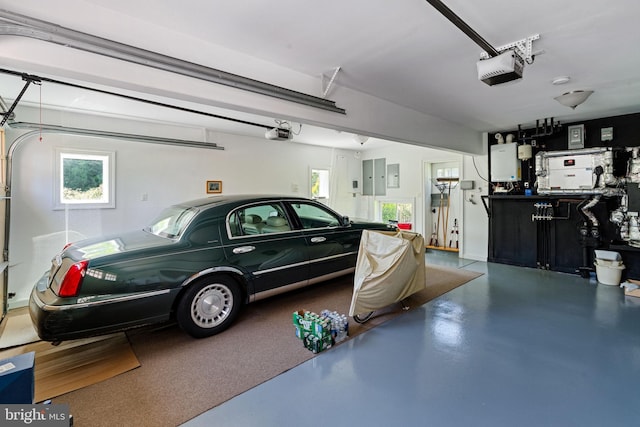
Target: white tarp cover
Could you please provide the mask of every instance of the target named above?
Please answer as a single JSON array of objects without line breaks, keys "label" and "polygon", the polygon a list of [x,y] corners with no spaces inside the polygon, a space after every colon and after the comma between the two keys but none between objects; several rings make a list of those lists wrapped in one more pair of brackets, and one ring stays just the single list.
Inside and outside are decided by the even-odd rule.
[{"label": "white tarp cover", "polygon": [[426,287],[425,274],[425,250],[424,239],[421,234],[401,230],[397,232],[384,232],[368,230],[364,230],[361,239],[355,272],[353,295],[349,315],[361,315],[374,311],[402,300]]}]

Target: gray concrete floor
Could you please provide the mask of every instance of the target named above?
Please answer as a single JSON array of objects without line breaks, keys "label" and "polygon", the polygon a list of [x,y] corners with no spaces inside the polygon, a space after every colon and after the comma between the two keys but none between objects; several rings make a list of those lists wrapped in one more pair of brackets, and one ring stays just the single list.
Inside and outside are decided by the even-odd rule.
[{"label": "gray concrete floor", "polygon": [[397,426],[581,426],[640,426],[640,298],[625,297],[621,289],[574,275],[458,259],[456,254],[428,251],[427,262],[482,272],[482,276],[426,304],[325,352],[289,371],[236,397],[188,422],[185,426]]}]

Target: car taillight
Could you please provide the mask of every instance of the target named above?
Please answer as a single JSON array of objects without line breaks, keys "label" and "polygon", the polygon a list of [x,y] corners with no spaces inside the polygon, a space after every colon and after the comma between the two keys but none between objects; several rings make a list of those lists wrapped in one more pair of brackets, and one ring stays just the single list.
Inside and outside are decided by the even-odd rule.
[{"label": "car taillight", "polygon": [[72,297],[77,295],[80,289],[81,284],[86,272],[86,269],[88,264],[88,260],[84,260],[76,263],[71,266],[65,275],[59,289],[58,294],[61,297]]}]

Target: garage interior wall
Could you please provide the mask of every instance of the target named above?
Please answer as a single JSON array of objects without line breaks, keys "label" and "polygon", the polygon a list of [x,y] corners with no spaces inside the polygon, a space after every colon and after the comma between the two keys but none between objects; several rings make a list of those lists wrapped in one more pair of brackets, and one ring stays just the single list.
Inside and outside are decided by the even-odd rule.
[{"label": "garage interior wall", "polygon": [[[422,163],[434,158],[461,158],[459,154],[404,144],[389,143],[389,148],[363,152],[221,133],[206,129],[49,110],[42,110],[42,123],[211,142],[225,148],[221,150],[184,147],[63,134],[42,134],[42,141],[37,134],[21,143],[13,155],[12,193],[9,256],[9,292],[16,295],[8,301],[10,309],[26,305],[29,293],[35,282],[49,268],[51,259],[67,242],[103,234],[141,228],[163,208],[174,203],[207,196],[205,184],[207,180],[222,180],[224,194],[279,194],[310,197],[310,169],[315,168],[330,168],[336,194],[331,195],[331,207],[353,218],[380,219],[374,208],[375,197],[363,196],[352,188],[352,182],[361,176],[361,160],[387,156],[389,162],[400,164],[403,178],[400,188],[388,191],[388,198],[401,199],[411,198],[416,201],[416,218],[422,218]],[[54,165],[56,148],[95,150],[114,152],[116,161],[115,208],[53,210]],[[18,117],[25,121],[38,122],[41,111],[28,107],[17,110]],[[7,145],[11,144],[24,130],[7,128]],[[486,260],[486,243],[482,250],[474,247],[475,256]],[[417,231],[422,233],[423,221],[417,221]]]}]

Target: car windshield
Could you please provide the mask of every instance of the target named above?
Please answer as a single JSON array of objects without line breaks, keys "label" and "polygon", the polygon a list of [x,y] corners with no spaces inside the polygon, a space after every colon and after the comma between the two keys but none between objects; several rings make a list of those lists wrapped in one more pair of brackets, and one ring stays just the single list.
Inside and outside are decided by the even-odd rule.
[{"label": "car windshield", "polygon": [[145,227],[145,231],[149,232],[158,236],[172,239],[180,237],[189,223],[197,213],[196,208],[187,208],[176,206],[172,206],[162,211],[149,226]]}]

